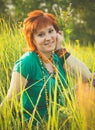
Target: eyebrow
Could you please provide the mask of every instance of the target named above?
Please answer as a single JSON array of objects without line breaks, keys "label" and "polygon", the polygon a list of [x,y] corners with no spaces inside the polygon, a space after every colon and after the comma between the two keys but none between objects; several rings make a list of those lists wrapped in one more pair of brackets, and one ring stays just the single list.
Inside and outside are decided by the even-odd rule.
[{"label": "eyebrow", "polygon": [[[38,30],[36,33],[36,34],[41,33],[45,32],[44,31],[44,29],[42,30]],[[53,26],[50,26],[48,29],[48,30],[53,29]]]},{"label": "eyebrow", "polygon": [[36,34],[43,33],[45,32],[43,31],[40,31],[36,32]]}]

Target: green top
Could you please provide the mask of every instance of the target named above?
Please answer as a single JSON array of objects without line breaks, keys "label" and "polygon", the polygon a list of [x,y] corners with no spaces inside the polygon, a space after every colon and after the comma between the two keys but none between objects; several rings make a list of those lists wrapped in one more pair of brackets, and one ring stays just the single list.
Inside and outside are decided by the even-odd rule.
[{"label": "green top", "polygon": [[[48,102],[49,103],[47,99],[46,101],[46,95],[45,91],[47,90],[47,95],[48,99],[54,100],[53,96],[54,94],[54,90],[56,86],[57,82],[54,77],[53,75],[54,75],[53,73],[49,73],[47,69],[46,69],[44,65],[43,66],[44,73],[45,75],[43,75],[42,70],[42,66],[40,62],[40,60],[38,56],[35,52],[27,52],[17,61],[14,67],[13,71],[16,71],[20,73],[28,80],[28,82],[25,88],[22,93],[21,100],[22,98],[21,103],[22,109],[24,114],[25,120],[29,120],[29,119],[33,113],[36,106],[35,117],[38,121],[40,118],[40,117],[44,118],[45,116],[46,120],[48,117],[47,107],[46,103]],[[63,64],[64,64],[62,60],[54,53],[53,55],[53,59],[56,66],[58,70],[58,72],[60,79],[58,82],[61,81],[61,83],[59,84],[58,85],[57,88],[59,91],[57,92],[57,102],[61,104],[62,106],[62,102],[61,99],[63,98],[58,98],[64,96],[58,96],[60,94],[58,94],[60,90],[61,89],[62,91],[62,87],[60,88],[61,84],[63,84],[65,89],[66,87],[67,89],[67,81],[65,72],[63,68]],[[45,76],[46,82],[46,89],[44,89],[44,76]],[[64,101],[63,104],[64,106]]]}]

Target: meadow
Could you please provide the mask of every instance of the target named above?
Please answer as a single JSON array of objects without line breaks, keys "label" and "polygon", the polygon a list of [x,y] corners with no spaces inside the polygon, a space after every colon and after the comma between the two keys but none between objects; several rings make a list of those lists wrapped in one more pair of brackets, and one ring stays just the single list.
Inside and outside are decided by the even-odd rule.
[{"label": "meadow", "polygon": [[[93,87],[92,86],[92,81],[90,81],[89,86],[90,86],[88,89],[88,84],[82,84],[79,76],[78,79],[79,84],[77,92],[73,94],[70,89],[71,98],[72,100],[69,99],[67,95],[66,94],[67,102],[67,106],[65,107],[60,106],[60,110],[64,115],[64,113],[68,115],[68,117],[63,121],[62,117],[59,118],[59,111],[58,113],[54,113],[50,120],[47,122],[43,122],[43,124],[40,129],[38,125],[33,129],[38,130],[88,130],[95,130],[95,91]],[[22,23],[18,23],[18,25],[14,25],[10,26],[4,19],[0,19],[0,101],[1,103],[4,99],[7,93],[8,89],[10,85],[10,81],[13,67],[16,61],[25,51],[26,46],[27,44],[23,35],[22,31],[23,31],[22,27]],[[0,107],[0,130],[30,130],[32,125],[33,124],[26,124],[23,119],[23,115],[20,112],[20,108],[19,101],[12,99],[13,101],[14,106],[13,111],[11,105],[10,107],[8,102],[7,101],[2,110]],[[91,71],[92,73],[95,72],[95,45],[92,46],[90,42],[87,46],[82,46],[81,43],[77,40],[73,43],[71,43],[68,39],[64,44],[67,49],[75,56],[85,63]],[[74,78],[73,80],[68,74],[69,84],[72,88],[75,84]],[[53,107],[54,111],[56,110],[55,106]]]}]

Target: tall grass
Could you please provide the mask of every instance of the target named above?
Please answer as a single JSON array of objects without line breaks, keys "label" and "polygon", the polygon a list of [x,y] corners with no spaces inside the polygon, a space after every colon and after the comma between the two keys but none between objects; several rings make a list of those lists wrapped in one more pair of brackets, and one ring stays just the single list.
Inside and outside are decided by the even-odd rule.
[{"label": "tall grass", "polygon": [[[34,129],[41,129],[46,130],[44,129],[53,130],[85,130],[89,129],[90,130],[94,130],[95,128],[95,91],[91,84],[89,89],[88,84],[84,83],[85,84],[81,83],[81,79],[79,76],[77,81],[79,85],[77,90],[72,92],[72,88],[74,88],[75,82],[69,74],[68,80],[69,79],[69,86],[68,92],[70,96],[70,99],[68,96],[67,92],[64,88],[64,85],[63,87],[64,93],[67,101],[67,105],[63,107],[58,104],[56,104],[56,92],[57,90],[55,88],[53,111],[53,116],[49,115],[49,119],[48,122],[43,121],[43,123],[41,127],[40,128],[37,124]],[[3,20],[5,19],[0,19],[0,101],[1,103],[4,99],[7,93],[10,83],[12,69],[16,60],[24,53],[24,49],[26,45],[26,42],[22,33],[22,31],[21,26],[17,25],[14,25],[10,27],[10,25]],[[14,106],[13,110],[7,101],[4,105],[3,109],[0,109],[0,129],[3,130],[18,130],[31,129],[32,124],[26,124],[23,119],[23,115],[21,114],[20,109],[19,101],[12,99],[13,101]],[[74,55],[84,62],[93,73],[95,70],[95,48],[93,45],[93,48],[90,44],[87,46],[81,46],[81,43],[76,44],[78,43],[70,44],[70,42],[65,44],[66,48]],[[56,112],[56,107],[57,105],[61,108],[57,111]],[[64,114],[65,115],[67,116],[65,118]],[[52,110],[48,110],[49,112]]]}]

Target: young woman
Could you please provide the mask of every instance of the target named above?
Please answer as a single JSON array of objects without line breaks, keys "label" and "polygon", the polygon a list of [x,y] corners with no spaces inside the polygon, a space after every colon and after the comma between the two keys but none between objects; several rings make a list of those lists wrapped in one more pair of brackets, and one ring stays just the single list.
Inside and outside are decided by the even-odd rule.
[{"label": "young woman", "polygon": [[[9,100],[16,96],[20,94],[21,96],[21,106],[25,121],[31,121],[35,122],[38,121],[42,121],[39,119],[44,119],[48,120],[49,115],[50,113],[48,113],[50,109],[54,104],[54,103],[62,105],[66,105],[64,92],[68,87],[68,83],[64,66],[66,65],[68,69],[69,67],[71,71],[72,72],[77,73],[77,72],[81,73],[82,77],[83,80],[88,81],[91,77],[91,73],[86,66],[86,65],[76,58],[69,53],[66,49],[62,47],[63,37],[58,27],[57,22],[55,16],[49,13],[45,13],[40,10],[35,10],[37,11],[30,12],[27,17],[24,21],[23,26],[24,24],[24,34],[26,38],[29,47],[29,51],[24,54],[15,64],[13,69],[11,81],[10,86],[8,93],[5,100]],[[52,114],[52,110],[51,109],[51,114]]]}]

